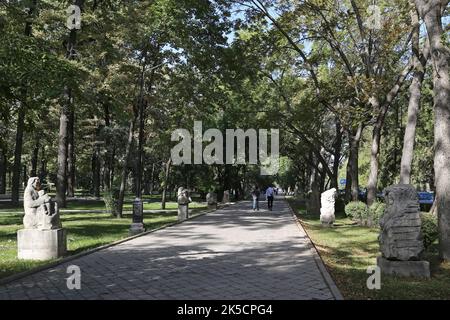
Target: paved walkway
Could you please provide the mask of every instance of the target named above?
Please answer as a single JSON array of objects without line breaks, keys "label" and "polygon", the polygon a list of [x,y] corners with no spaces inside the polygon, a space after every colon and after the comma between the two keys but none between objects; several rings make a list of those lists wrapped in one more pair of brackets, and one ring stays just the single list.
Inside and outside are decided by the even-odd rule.
[{"label": "paved walkway", "polygon": [[[166,228],[67,262],[55,267],[31,275],[0,287],[0,299],[221,299],[331,299],[340,298],[339,293],[334,290],[334,285],[312,249],[303,229],[296,223],[286,202],[280,199],[274,202],[274,211],[261,210],[258,214],[251,211],[249,202],[242,202],[171,227]],[[81,270],[81,290],[68,290],[66,283],[68,265],[78,265]]]}]

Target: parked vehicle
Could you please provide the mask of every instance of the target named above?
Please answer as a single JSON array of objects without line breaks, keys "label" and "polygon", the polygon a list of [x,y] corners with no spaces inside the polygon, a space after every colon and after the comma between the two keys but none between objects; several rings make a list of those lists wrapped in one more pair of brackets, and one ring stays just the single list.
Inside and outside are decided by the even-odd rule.
[{"label": "parked vehicle", "polygon": [[434,202],[434,193],[432,192],[418,192],[419,201],[420,209],[423,211],[429,211],[431,208]]}]

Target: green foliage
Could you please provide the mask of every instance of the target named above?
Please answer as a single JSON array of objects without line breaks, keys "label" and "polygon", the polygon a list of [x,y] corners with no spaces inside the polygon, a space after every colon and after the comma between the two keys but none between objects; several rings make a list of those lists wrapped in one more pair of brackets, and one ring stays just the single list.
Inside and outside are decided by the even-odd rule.
[{"label": "green foliage", "polygon": [[384,211],[386,207],[385,203],[377,201],[376,201],[368,208],[370,217],[371,217],[373,222],[377,225],[379,221],[384,214]]},{"label": "green foliage", "polygon": [[366,204],[362,202],[358,201],[354,201],[349,203],[345,206],[345,214],[354,220],[361,222],[361,223],[366,220],[369,214],[369,211]]},{"label": "green foliage", "polygon": [[279,162],[279,169],[276,178],[276,180],[281,187],[286,190],[290,187],[295,189],[296,179],[296,174],[294,165],[292,160],[286,157],[280,157]]},{"label": "green foliage", "polygon": [[[424,258],[431,263],[432,275],[431,279],[416,279],[387,276],[382,276],[382,290],[370,290],[364,285],[367,280],[367,268],[376,264],[376,258],[380,255],[378,238],[379,230],[366,228],[359,226],[348,227],[348,218],[336,217],[335,228],[323,228],[318,217],[298,214],[298,216],[313,242],[317,247],[336,284],[346,300],[372,300],[379,299],[383,300],[402,299],[424,300],[429,299],[444,299],[450,296],[449,284],[450,280],[450,264],[440,262],[437,246],[431,245],[425,252]],[[294,203],[290,202],[296,210]]]},{"label": "green foliage", "polygon": [[438,232],[438,222],[437,217],[432,214],[428,213],[422,213],[421,216],[421,225],[424,245],[426,249],[427,248],[431,246],[438,238],[439,233]]}]

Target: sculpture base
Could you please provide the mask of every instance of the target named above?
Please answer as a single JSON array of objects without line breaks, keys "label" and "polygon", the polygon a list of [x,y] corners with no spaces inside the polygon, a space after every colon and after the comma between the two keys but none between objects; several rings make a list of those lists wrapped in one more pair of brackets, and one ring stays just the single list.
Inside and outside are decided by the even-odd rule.
[{"label": "sculpture base", "polygon": [[382,273],[385,274],[404,277],[429,278],[430,278],[430,269],[428,261],[396,261],[388,260],[381,256],[377,256],[377,264],[380,268]]},{"label": "sculpture base", "polygon": [[[320,218],[321,223],[323,227],[333,227],[334,221],[335,221],[335,217],[334,213],[321,213]],[[322,209],[321,210],[322,212]]]},{"label": "sculpture base", "polygon": [[143,223],[132,223],[129,230],[129,235],[136,235],[145,232],[145,229]]},{"label": "sculpture base", "polygon": [[188,217],[188,205],[179,205],[178,208],[178,221],[183,221],[187,219]]},{"label": "sculpture base", "polygon": [[66,231],[62,228],[58,229],[49,230],[23,229],[19,230],[17,234],[18,254],[18,259],[29,260],[48,260],[58,258],[66,254]]},{"label": "sculpture base", "polygon": [[321,223],[322,227],[328,228],[332,228],[334,226],[334,222],[326,222],[322,221]]},{"label": "sculpture base", "polygon": [[217,210],[217,204],[208,204],[208,210]]}]

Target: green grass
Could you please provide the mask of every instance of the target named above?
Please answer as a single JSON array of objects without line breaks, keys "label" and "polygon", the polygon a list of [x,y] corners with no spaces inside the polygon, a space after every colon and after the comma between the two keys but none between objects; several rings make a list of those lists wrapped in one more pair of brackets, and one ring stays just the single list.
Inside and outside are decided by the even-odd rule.
[{"label": "green grass", "polygon": [[[64,210],[105,210],[105,205],[103,200],[79,200],[75,201],[71,201],[67,203],[67,208]],[[1,204],[0,210],[0,214],[5,213],[23,213],[23,208],[21,205],[17,206],[13,206],[9,203],[5,204]],[[161,201],[149,202],[151,203],[145,202],[144,205],[144,210],[161,210]],[[206,203],[198,202],[193,202],[188,206],[193,209],[198,209],[199,208],[203,209],[207,207]],[[166,204],[166,210],[172,210],[177,209],[178,205],[175,201],[167,201]],[[132,199],[127,199],[124,205],[124,211],[132,211]]]},{"label": "green grass", "polygon": [[[71,255],[125,238],[127,237],[131,221],[131,214],[127,215],[120,219],[115,218],[105,213],[88,213],[66,214],[61,214],[62,225],[67,231],[67,238],[68,254]],[[51,261],[44,261],[40,262],[32,261],[22,261],[17,259],[17,230],[23,228],[22,222],[23,216],[21,208],[19,213],[0,213],[0,279],[16,273],[25,271],[35,267],[49,263]],[[167,213],[148,214],[144,214],[144,224],[148,231],[174,222],[177,220],[177,212],[165,212]],[[192,215],[198,214],[202,210],[204,206],[198,205],[193,205],[191,212]],[[85,207],[91,209],[96,207],[95,205]]]},{"label": "green grass", "polygon": [[433,244],[425,253],[425,259],[430,261],[432,277],[428,279],[401,278],[381,275],[381,290],[369,290],[366,286],[366,281],[369,276],[366,272],[367,268],[376,264],[376,258],[379,254],[378,236],[379,228],[370,228],[357,226],[350,220],[342,215],[337,215],[334,228],[322,228],[318,216],[306,214],[305,207],[292,199],[288,199],[290,203],[320,254],[337,285],[346,299],[450,299],[450,263],[441,263],[438,258],[437,243]]}]

